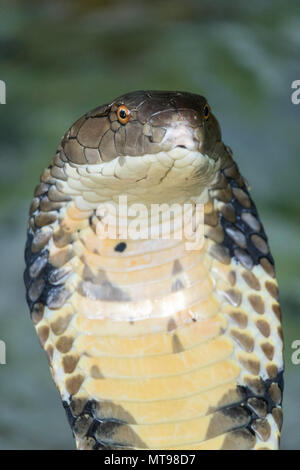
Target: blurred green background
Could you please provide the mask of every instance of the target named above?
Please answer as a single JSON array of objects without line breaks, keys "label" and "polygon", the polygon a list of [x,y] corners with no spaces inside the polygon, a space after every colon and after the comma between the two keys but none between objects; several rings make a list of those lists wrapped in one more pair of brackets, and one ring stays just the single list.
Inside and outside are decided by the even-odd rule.
[{"label": "blurred green background", "polygon": [[46,359],[39,346],[25,303],[22,275],[24,266],[23,256],[28,206],[40,173],[50,160],[62,135],[74,120],[88,110],[125,92],[136,89],[178,89],[204,94],[221,123],[225,143],[231,146],[242,171],[250,183],[253,195],[265,225],[276,262],[284,317],[286,369],[284,407],[285,417],[282,444],[283,449],[300,449],[300,367],[291,363],[291,341],[300,338],[300,254],[299,231],[300,227],[299,186],[300,164],[300,107],[291,103],[291,82],[299,78],[300,4],[298,0],[246,1],[223,0],[97,1],[12,1],[0,1],[0,78],[7,84],[7,104],[0,106],[0,337],[7,344],[7,365],[0,365],[0,449],[74,449],[73,440],[55,387],[51,380]]}]

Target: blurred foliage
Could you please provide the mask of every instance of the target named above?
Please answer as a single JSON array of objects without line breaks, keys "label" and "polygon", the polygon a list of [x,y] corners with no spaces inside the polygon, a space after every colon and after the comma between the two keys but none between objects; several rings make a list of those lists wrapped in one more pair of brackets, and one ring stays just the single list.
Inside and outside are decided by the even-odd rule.
[{"label": "blurred foliage", "polygon": [[299,425],[299,369],[291,364],[291,340],[300,338],[300,310],[299,236],[300,218],[299,185],[300,160],[299,121],[300,108],[290,103],[291,82],[299,78],[300,4],[298,0],[253,0],[249,2],[229,0],[135,0],[82,0],[22,1],[0,1],[0,78],[7,83],[7,105],[0,105],[0,239],[2,269],[0,273],[0,336],[8,345],[8,365],[0,368],[0,448],[65,448],[73,446],[72,438],[49,376],[46,360],[39,349],[25,306],[22,280],[23,260],[27,206],[40,173],[50,160],[62,135],[75,119],[88,110],[125,92],[136,89],[179,89],[205,94],[221,124],[225,142],[231,146],[242,171],[248,179],[267,231],[277,266],[284,316],[284,327],[286,339],[286,361],[285,430],[282,444],[286,448],[300,448]]}]

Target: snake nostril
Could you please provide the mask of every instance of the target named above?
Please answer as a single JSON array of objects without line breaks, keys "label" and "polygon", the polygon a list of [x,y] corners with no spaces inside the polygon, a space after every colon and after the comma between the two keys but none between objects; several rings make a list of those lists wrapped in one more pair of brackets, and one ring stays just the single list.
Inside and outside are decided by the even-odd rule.
[{"label": "snake nostril", "polygon": [[185,148],[188,148],[184,145],[176,145],[176,147],[181,148],[187,149]]}]

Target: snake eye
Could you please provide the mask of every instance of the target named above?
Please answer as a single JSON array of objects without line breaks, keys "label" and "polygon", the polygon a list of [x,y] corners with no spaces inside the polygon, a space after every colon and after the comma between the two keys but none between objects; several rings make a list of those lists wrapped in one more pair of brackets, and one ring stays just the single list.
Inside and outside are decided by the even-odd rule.
[{"label": "snake eye", "polygon": [[207,120],[209,118],[210,114],[210,108],[208,104],[206,104],[204,108],[204,119]]},{"label": "snake eye", "polygon": [[120,105],[118,108],[117,112],[117,116],[120,123],[122,124],[126,124],[129,120],[131,116],[130,110],[124,105]]}]

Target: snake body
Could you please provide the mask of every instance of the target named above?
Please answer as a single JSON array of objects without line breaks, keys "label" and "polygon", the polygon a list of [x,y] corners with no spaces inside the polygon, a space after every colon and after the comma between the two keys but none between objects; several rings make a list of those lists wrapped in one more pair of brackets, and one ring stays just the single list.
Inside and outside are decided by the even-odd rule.
[{"label": "snake body", "polygon": [[[283,369],[281,319],[273,259],[270,253],[266,235],[246,183],[233,159],[230,149],[222,142],[220,128],[204,97],[184,92],[140,91],[126,94],[84,115],[66,133],[49,167],[43,172],[31,205],[26,250],[25,280],[28,304],[38,337],[48,356],[52,375],[62,398],[78,449],[278,449],[282,420],[282,373]],[[103,238],[100,232],[105,229],[97,210],[101,204],[117,204],[119,196],[126,194],[130,203],[191,204],[201,203],[204,207],[204,242],[193,252],[186,249],[185,239],[141,239]]]}]

